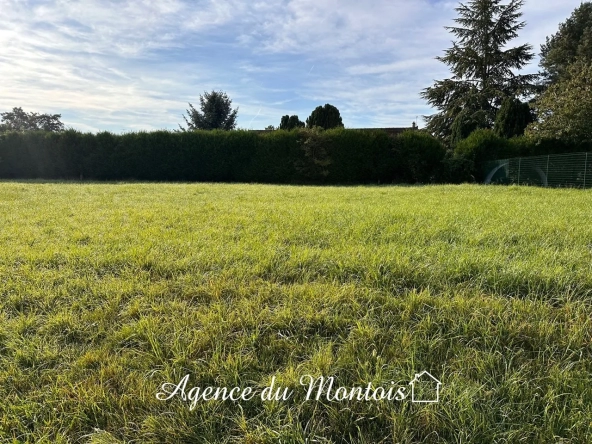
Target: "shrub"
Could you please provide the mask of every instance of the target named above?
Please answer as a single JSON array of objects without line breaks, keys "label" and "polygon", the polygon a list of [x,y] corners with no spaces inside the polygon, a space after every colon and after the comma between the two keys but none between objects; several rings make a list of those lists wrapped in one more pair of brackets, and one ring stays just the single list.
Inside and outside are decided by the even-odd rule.
[{"label": "shrub", "polygon": [[528,151],[534,155],[560,154],[564,153],[588,151],[592,150],[592,141],[569,141],[565,139],[555,138],[543,138],[537,139],[529,137],[525,137],[526,141],[524,142],[531,149]]},{"label": "shrub", "polygon": [[459,142],[454,149],[454,156],[472,161],[474,165],[473,172],[473,176],[479,181],[483,179],[481,169],[482,164],[487,161],[503,158],[511,157],[510,146],[507,139],[497,136],[491,129],[478,129],[472,133],[465,139]]}]

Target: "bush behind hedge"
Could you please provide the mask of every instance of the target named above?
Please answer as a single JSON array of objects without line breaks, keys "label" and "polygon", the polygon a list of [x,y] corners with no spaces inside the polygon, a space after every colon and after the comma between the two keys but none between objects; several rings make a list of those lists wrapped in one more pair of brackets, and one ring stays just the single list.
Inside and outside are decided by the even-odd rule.
[{"label": "bush behind hedge", "polygon": [[559,139],[535,139],[522,136],[507,139],[499,136],[492,129],[477,129],[466,138],[457,143],[450,158],[444,161],[450,163],[442,171],[450,173],[455,169],[459,169],[459,174],[466,175],[467,170],[476,181],[484,180],[482,167],[487,161],[520,157],[526,157],[588,151],[592,151],[592,141],[579,143],[575,143]]}]

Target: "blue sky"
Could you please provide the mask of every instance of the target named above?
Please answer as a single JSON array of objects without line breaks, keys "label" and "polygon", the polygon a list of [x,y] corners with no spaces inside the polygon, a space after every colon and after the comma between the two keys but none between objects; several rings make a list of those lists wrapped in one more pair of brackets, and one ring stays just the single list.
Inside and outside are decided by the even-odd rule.
[{"label": "blue sky", "polygon": [[[283,114],[298,114],[303,121],[316,106],[330,103],[339,109],[346,127],[385,127],[410,126],[416,117],[433,113],[419,95],[422,89],[450,75],[446,66],[434,59],[450,46],[453,37],[443,28],[453,24],[457,2],[430,0],[259,0],[246,1],[174,0],[58,0],[52,1],[0,0],[0,112],[21,106],[27,112],[60,113],[66,126],[93,132],[105,130],[116,132],[177,128],[190,102],[197,107],[201,93],[215,89],[225,91],[239,109],[238,128],[261,129],[271,124],[277,126]],[[512,45],[529,42],[538,55],[540,46],[579,5],[581,0],[542,1],[526,0],[523,10],[526,26]],[[538,57],[524,72],[538,71]]]}]

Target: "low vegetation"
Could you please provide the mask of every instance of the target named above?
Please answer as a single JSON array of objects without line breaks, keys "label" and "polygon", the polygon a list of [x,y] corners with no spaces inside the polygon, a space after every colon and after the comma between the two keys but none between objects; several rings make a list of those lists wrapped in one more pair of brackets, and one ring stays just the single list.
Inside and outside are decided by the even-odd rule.
[{"label": "low vegetation", "polygon": [[[511,187],[453,186],[403,187],[301,187],[211,184],[99,184],[3,182],[0,191],[0,442],[67,443],[181,442],[192,443],[317,443],[587,442],[592,434],[592,342],[591,307],[592,273],[592,220],[589,191]],[[300,394],[287,401],[199,401],[192,411],[189,403],[178,398],[160,402],[155,396],[164,382],[177,382],[189,373],[189,386],[265,387],[273,377],[284,387],[297,388],[301,375],[334,376],[339,386],[405,386],[421,370],[427,370],[443,382],[438,404],[416,404],[409,401],[304,401]]]}]

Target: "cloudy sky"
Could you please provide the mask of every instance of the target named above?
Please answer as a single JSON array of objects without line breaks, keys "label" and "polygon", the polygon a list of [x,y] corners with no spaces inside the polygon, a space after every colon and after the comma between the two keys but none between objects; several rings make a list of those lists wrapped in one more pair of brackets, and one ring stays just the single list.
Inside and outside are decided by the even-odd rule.
[{"label": "cloudy sky", "polygon": [[[432,112],[419,95],[420,90],[449,75],[445,66],[434,59],[450,46],[452,37],[443,27],[452,24],[458,2],[431,0],[189,0],[0,0],[0,113],[20,106],[26,111],[62,114],[62,121],[68,126],[84,131],[128,131],[178,128],[189,101],[196,106],[203,91],[224,90],[239,108],[238,128],[261,129],[271,124],[277,126],[283,114],[298,114],[303,121],[316,106],[330,103],[339,109],[346,127],[410,126],[415,118]],[[522,13],[527,25],[513,44],[530,42],[538,55],[540,46],[579,5],[581,0],[526,0]],[[538,59],[524,71],[537,72]]]}]

